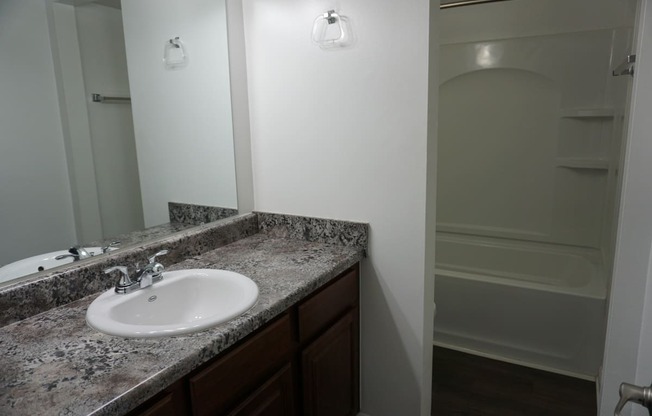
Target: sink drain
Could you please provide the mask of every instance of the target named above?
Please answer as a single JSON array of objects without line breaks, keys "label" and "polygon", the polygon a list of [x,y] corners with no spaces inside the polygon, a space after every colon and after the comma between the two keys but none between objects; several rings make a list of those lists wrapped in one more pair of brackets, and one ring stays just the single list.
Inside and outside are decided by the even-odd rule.
[{"label": "sink drain", "polygon": [[157,296],[156,295],[152,295],[154,296],[150,296],[148,299],[148,302],[155,302],[153,301],[157,300]]}]

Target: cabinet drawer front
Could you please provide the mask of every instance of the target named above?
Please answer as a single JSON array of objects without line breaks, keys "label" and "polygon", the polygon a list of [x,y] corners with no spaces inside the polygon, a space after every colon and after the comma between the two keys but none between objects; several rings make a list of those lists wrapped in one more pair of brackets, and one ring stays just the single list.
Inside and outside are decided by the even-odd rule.
[{"label": "cabinet drawer front", "polygon": [[299,334],[300,342],[305,342],[324,330],[341,316],[348,310],[354,307],[358,304],[359,291],[358,280],[358,265],[343,274],[343,276],[300,305],[298,309],[299,325]]},{"label": "cabinet drawer front", "polygon": [[268,380],[233,411],[228,414],[228,416],[295,416],[294,389],[291,364],[288,364]]},{"label": "cabinet drawer front", "polygon": [[169,393],[162,398],[150,407],[137,414],[140,416],[176,416],[180,414],[176,412],[176,407],[174,403],[172,394]]},{"label": "cabinet drawer front", "polygon": [[192,407],[194,416],[221,414],[238,399],[247,394],[282,363],[288,361],[291,350],[291,324],[288,314],[284,316],[264,329],[258,334],[243,343],[228,354],[194,376],[189,381]]},{"label": "cabinet drawer front", "polygon": [[143,404],[127,415],[129,416],[189,416],[189,406],[185,386],[185,379],[181,379],[166,389],[161,393]]}]

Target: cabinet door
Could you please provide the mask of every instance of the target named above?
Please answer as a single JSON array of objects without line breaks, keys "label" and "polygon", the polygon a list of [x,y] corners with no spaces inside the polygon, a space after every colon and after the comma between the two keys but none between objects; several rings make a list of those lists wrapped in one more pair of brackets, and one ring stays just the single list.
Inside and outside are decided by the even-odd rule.
[{"label": "cabinet door", "polygon": [[302,353],[302,363],[304,412],[305,416],[353,416],[357,414],[359,405],[358,401],[359,375],[358,308],[354,308],[306,348]]},{"label": "cabinet door", "polygon": [[331,283],[305,301],[300,304],[298,308],[299,339],[302,344],[311,340],[329,327],[334,323],[344,314],[349,310],[357,306],[359,297],[358,267],[356,266],[345,272]]},{"label": "cabinet door", "polygon": [[179,416],[176,405],[172,394],[168,394],[147,408],[142,410],[143,411],[133,414],[140,416]]},{"label": "cabinet door", "polygon": [[191,403],[194,416],[207,416],[222,415],[235,404],[238,403],[272,374],[289,361],[292,348],[292,329],[290,317],[286,314],[253,335],[224,356],[219,358],[213,363],[202,369],[189,379]]},{"label": "cabinet door", "polygon": [[185,390],[185,379],[181,379],[166,389],[161,393],[140,406],[129,414],[129,416],[185,416],[190,415],[188,404],[188,399]]},{"label": "cabinet door", "polygon": [[294,387],[292,376],[291,366],[288,364],[273,376],[252,394],[240,405],[234,410],[227,415],[230,416],[295,416],[295,396],[293,391]]}]

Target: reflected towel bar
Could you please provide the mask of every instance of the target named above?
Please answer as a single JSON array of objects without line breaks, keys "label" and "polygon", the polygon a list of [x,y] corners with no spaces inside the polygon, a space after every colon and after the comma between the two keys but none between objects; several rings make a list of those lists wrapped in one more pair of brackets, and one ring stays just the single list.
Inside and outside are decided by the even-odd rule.
[{"label": "reflected towel bar", "polygon": [[104,96],[101,94],[93,93],[92,96],[92,101],[95,102],[102,103],[106,102],[125,103],[130,103],[132,98],[128,97],[120,97],[108,96]]}]

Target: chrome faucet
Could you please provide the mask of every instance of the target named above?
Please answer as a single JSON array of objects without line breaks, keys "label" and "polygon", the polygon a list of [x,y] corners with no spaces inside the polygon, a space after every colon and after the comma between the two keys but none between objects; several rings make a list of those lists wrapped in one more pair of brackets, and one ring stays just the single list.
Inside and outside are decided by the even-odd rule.
[{"label": "chrome faucet", "polygon": [[109,274],[115,271],[119,271],[121,273],[121,277],[115,287],[115,292],[119,294],[127,294],[137,290],[151,286],[155,283],[161,281],[163,277],[164,266],[160,263],[156,261],[157,257],[162,256],[168,253],[168,250],[163,250],[158,252],[154,255],[148,258],[148,264],[141,269],[137,269],[134,276],[134,280],[131,279],[126,266],[117,266],[105,269],[104,273]]},{"label": "chrome faucet", "polygon": [[103,255],[104,254],[110,251],[110,249],[116,247],[122,243],[119,241],[113,241],[105,246],[101,247],[101,251]]},{"label": "chrome faucet", "polygon": [[127,267],[123,266],[116,266],[105,269],[103,272],[108,275],[114,271],[118,271],[122,274],[115,288],[115,292],[121,294],[125,294],[135,290],[134,286],[134,282],[130,279]]},{"label": "chrome faucet", "polygon": [[136,270],[136,278],[139,283],[141,289],[150,286],[154,283],[160,281],[162,278],[162,273],[164,270],[164,266],[160,263],[156,261],[157,257],[168,254],[168,250],[163,250],[158,252],[154,255],[148,258],[148,263],[144,268]]},{"label": "chrome faucet", "polygon": [[94,253],[89,252],[83,247],[79,245],[75,245],[68,250],[69,254],[60,255],[55,257],[55,260],[60,260],[72,257],[73,261],[77,261],[92,257]]}]

